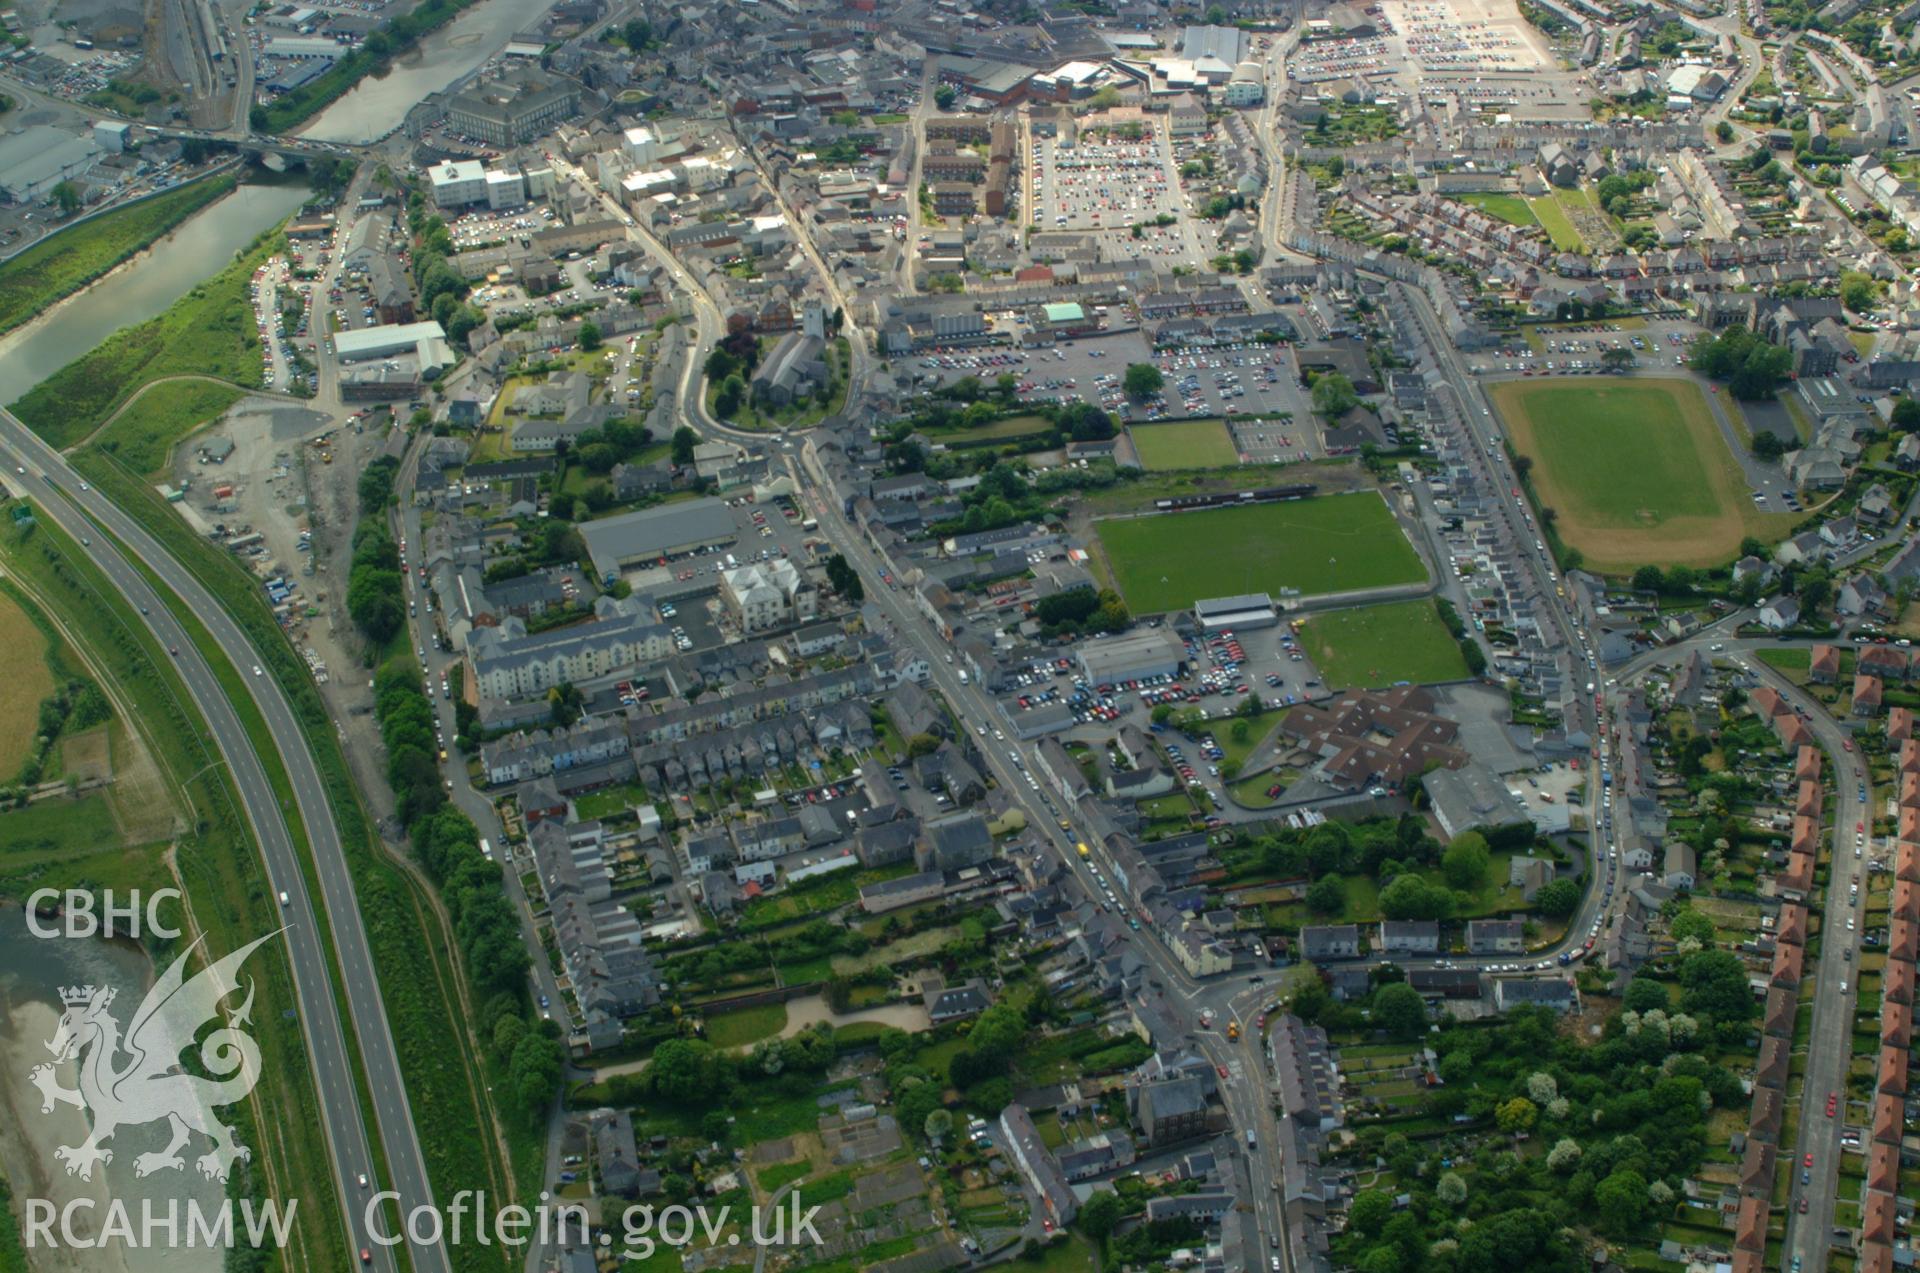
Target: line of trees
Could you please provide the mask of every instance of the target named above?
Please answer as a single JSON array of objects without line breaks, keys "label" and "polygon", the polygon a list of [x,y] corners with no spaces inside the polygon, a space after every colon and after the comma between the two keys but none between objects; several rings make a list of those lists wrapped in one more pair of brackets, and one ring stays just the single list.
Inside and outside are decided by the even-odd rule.
[{"label": "line of trees", "polygon": [[1772,344],[1746,326],[1733,325],[1716,334],[1702,332],[1690,347],[1689,364],[1692,369],[1712,379],[1726,383],[1732,395],[1745,401],[1770,398],[1792,371],[1793,361],[1791,350]]},{"label": "line of trees", "polygon": [[354,534],[347,595],[348,612],[353,621],[376,646],[383,646],[399,632],[405,620],[405,604],[398,549],[383,523],[378,518],[366,518],[359,523]]}]

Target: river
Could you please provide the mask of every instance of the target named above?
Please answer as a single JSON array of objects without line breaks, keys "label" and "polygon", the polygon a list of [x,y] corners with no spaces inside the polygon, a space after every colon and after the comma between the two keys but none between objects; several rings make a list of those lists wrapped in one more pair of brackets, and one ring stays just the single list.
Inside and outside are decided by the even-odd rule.
[{"label": "river", "polygon": [[459,80],[499,53],[516,33],[533,28],[556,0],[483,0],[440,29],[427,36],[415,51],[395,61],[389,73],[377,78],[370,76],[296,132],[303,136],[323,141],[351,143],[371,142],[394,131],[415,105]]},{"label": "river", "polygon": [[[183,1149],[184,1169],[158,1171],[143,1180],[135,1176],[135,1158],[143,1151],[160,1149],[167,1139],[165,1123],[122,1127],[112,1138],[113,1161],[96,1169],[90,1183],[67,1174],[53,1155],[56,1147],[78,1145],[89,1135],[88,1115],[64,1103],[43,1114],[40,1091],[29,1082],[32,1068],[51,1059],[46,1047],[62,1014],[61,986],[109,985],[119,992],[110,1013],[123,1024],[131,1018],[154,975],[150,960],[134,946],[88,939],[38,938],[28,930],[24,909],[10,903],[0,907],[0,1164],[11,1189],[15,1211],[23,1216],[30,1199],[45,1199],[60,1209],[73,1200],[93,1200],[95,1212],[76,1211],[75,1236],[99,1233],[101,1209],[109,1199],[119,1202],[138,1223],[141,1201],[150,1197],[161,1210],[177,1199],[183,1210],[190,1198],[210,1214],[219,1206],[224,1186],[200,1176],[192,1159],[206,1149],[204,1138]],[[130,1249],[114,1242],[98,1250],[33,1245],[28,1251],[28,1268],[35,1273],[206,1273],[209,1256],[206,1250]],[[54,1068],[61,1087],[74,1088],[77,1065],[69,1061]]]},{"label": "river", "polygon": [[0,403],[12,403],[56,371],[92,349],[118,329],[157,316],[228,262],[237,250],[293,212],[310,197],[310,191],[298,185],[243,186],[198,213],[147,250],[80,293],[65,300],[28,325],[0,337]]}]

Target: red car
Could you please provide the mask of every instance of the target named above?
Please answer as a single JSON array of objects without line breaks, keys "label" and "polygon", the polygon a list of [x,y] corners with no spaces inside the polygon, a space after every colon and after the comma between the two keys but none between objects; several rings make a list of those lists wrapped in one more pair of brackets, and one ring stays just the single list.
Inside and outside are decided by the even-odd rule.
[{"label": "red car", "polygon": [[1803,1162],[1803,1166],[1809,1168],[1814,1164],[1814,1155],[1812,1151],[1808,1151],[1804,1156]]},{"label": "red car", "polygon": [[1837,1099],[1836,1095],[1830,1094],[1826,1109],[1826,1115],[1830,1118],[1836,1115],[1837,1108]]},{"label": "red car", "polygon": [[1799,1201],[1798,1206],[1798,1211],[1802,1214],[1808,1213],[1809,1207],[1809,1201],[1806,1197],[1802,1197]]}]

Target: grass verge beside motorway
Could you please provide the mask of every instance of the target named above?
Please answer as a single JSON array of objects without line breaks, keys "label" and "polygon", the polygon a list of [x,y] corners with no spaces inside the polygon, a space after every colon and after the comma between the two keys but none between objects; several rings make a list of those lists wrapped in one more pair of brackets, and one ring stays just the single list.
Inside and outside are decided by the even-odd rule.
[{"label": "grass verge beside motorway", "polygon": [[228,173],[186,184],[130,205],[88,218],[58,231],[0,265],[0,334],[19,327],[139,253],[203,208],[234,190],[237,180]]},{"label": "grass verge beside motorway", "polygon": [[[250,286],[253,269],[285,242],[278,229],[261,234],[224,269],[151,321],[123,330],[31,391],[15,410],[48,441],[62,448],[93,439],[74,453],[73,463],[220,601],[287,696],[320,775],[342,843],[431,1183],[436,1196],[447,1197],[464,1188],[490,1190],[496,1197],[515,1193],[512,1159],[494,1140],[484,1067],[458,1041],[468,1019],[453,991],[466,983],[436,915],[431,892],[377,845],[326,710],[304,664],[282,633],[255,580],[221,549],[194,533],[155,492],[147,478],[174,443],[200,425],[210,403],[185,380],[156,389],[165,412],[152,416],[144,400],[118,418],[114,414],[139,390],[169,376],[203,376],[250,385],[259,374],[259,344],[251,317]],[[501,1247],[467,1243],[448,1252],[459,1273],[495,1273],[511,1259]],[[216,648],[209,659],[226,676],[239,675]],[[264,753],[280,764],[278,749],[266,738]],[[187,628],[211,646],[195,621]],[[523,1195],[538,1189],[529,1175]],[[312,878],[311,853],[302,858]]]},{"label": "grass verge beside motorway", "polygon": [[135,393],[93,440],[93,444],[114,453],[135,472],[154,474],[166,468],[175,445],[223,415],[246,392],[229,384],[199,379],[181,379],[149,384]]},{"label": "grass verge beside motorway", "polygon": [[[217,950],[230,951],[279,926],[282,921],[230,777],[209,731],[167,655],[104,576],[64,533],[42,520],[34,525],[8,528],[0,540],[0,555],[12,586],[53,616],[133,715],[163,773],[189,813],[189,823],[175,841],[171,859],[197,924]],[[341,1201],[334,1190],[305,1046],[299,1030],[279,1010],[256,1013],[254,1033],[262,1054],[262,1079],[246,1104],[231,1109],[256,1157],[240,1178],[242,1190],[260,1197],[298,1198],[315,1221],[297,1226],[293,1265],[322,1269],[347,1267],[351,1260],[337,1216]],[[262,1003],[286,1006],[297,1001],[283,946],[276,944],[248,966],[259,978]],[[171,952],[164,947],[151,952],[161,960]]]},{"label": "grass verge beside motorway", "polygon": [[[224,550],[194,534],[149,485],[105,453],[89,448],[74,457],[75,466],[150,534],[222,604],[288,697],[325,786],[349,867],[433,1190],[443,1199],[464,1188],[499,1188],[498,1178],[516,1179],[496,1161],[475,1063],[459,1043],[463,1025],[444,991],[461,975],[412,878],[378,849],[327,711],[298,654],[284,637],[256,582]],[[453,1267],[461,1272],[502,1270],[511,1254],[502,1248],[468,1243],[448,1248]],[[515,1181],[517,1194],[532,1192],[538,1183]]]},{"label": "grass verge beside motorway", "polygon": [[[277,228],[260,236],[226,267],[155,318],[121,330],[32,389],[12,407],[17,416],[53,446],[65,449],[89,437],[137,392],[153,382],[170,376],[201,375],[243,386],[261,383],[261,347],[253,316],[249,285],[254,269],[283,244]],[[154,433],[155,425],[136,425],[141,451],[172,444]],[[125,416],[133,432],[138,410]]]}]

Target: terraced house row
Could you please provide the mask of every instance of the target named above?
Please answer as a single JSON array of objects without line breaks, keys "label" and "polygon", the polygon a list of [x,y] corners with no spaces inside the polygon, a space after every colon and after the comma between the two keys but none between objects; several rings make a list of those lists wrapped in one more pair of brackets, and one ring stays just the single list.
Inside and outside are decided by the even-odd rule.
[{"label": "terraced house row", "polygon": [[1896,845],[1886,958],[1882,973],[1880,1031],[1866,1175],[1861,1203],[1860,1270],[1864,1273],[1888,1273],[1898,1265],[1911,1263],[1911,1250],[1895,1253],[1899,1228],[1901,1163],[1905,1133],[1917,959],[1920,955],[1920,840],[1906,833],[1912,820],[1920,817],[1920,741],[1913,738],[1911,714],[1902,713],[1901,738],[1893,737],[1895,723],[1890,721],[1889,744],[1897,744],[1901,835]]}]

